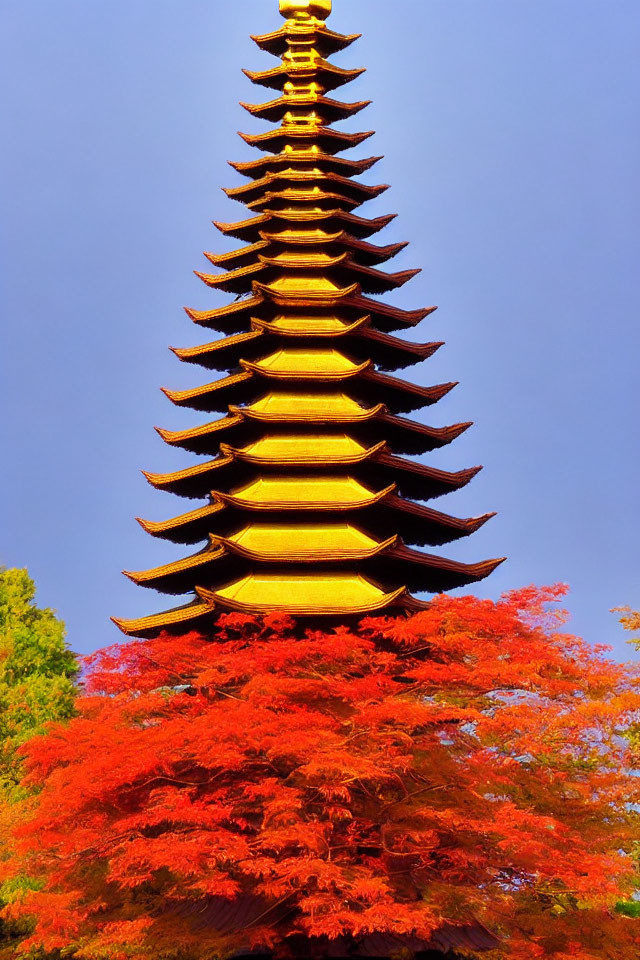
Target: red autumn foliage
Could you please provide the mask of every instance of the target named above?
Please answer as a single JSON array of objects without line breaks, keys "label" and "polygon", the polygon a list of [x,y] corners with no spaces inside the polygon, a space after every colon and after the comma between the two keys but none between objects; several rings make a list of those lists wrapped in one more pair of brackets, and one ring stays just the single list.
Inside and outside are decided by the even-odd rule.
[{"label": "red autumn foliage", "polygon": [[460,943],[468,955],[500,957],[595,960],[637,957],[638,927],[614,912],[615,901],[633,885],[632,844],[637,828],[638,779],[628,772],[627,744],[620,732],[640,710],[636,676],[578,639],[562,633],[562,617],[544,611],[564,591],[530,589],[493,601],[436,597],[430,610],[408,619],[367,619],[350,628],[306,632],[285,618],[226,615],[214,636],[168,637],[111,648],[89,658],[85,695],[78,704],[80,715],[66,726],[56,725],[26,747],[29,784],[40,790],[37,808],[18,829],[19,856],[6,870],[41,876],[44,886],[11,908],[12,916],[36,916],[35,931],[22,950],[75,948],[86,960],[200,960],[255,947],[333,954],[374,934],[388,934],[397,946]]}]

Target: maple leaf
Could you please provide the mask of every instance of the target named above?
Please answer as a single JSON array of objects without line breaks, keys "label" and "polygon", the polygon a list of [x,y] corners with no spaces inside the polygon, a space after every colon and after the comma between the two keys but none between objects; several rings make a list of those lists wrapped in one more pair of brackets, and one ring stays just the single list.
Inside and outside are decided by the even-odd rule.
[{"label": "maple leaf", "polygon": [[87,689],[70,723],[54,725],[23,748],[27,781],[37,793],[17,828],[2,873],[7,882],[27,870],[42,886],[12,903],[12,918],[36,925],[23,951],[79,949],[79,960],[148,960],[179,955],[180,960],[207,960],[253,949],[308,951],[320,937],[355,939],[376,933],[426,944],[481,928],[495,935],[499,960],[625,960],[638,954],[633,925],[613,908],[633,890],[640,784],[632,769],[634,742],[620,736],[640,715],[639,671],[608,661],[603,651],[561,632],[548,606],[563,596],[563,588],[527,588],[495,601],[437,596],[429,609],[413,617],[365,619],[356,625],[302,632],[289,618],[225,615],[213,635],[164,636],[98,652],[87,661]]}]

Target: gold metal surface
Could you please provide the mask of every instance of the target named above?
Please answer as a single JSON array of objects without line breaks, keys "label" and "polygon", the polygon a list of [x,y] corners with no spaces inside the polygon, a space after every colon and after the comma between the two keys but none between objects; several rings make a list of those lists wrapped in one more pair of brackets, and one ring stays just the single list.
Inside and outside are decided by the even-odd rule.
[{"label": "gold metal surface", "polygon": [[367,613],[388,606],[401,598],[406,592],[405,587],[388,593],[359,574],[337,573],[331,574],[269,574],[255,573],[217,591],[211,591],[200,588],[197,592],[205,601],[235,610],[265,612],[283,612],[324,615]]},{"label": "gold metal surface", "polygon": [[[163,391],[177,405],[222,413],[221,419],[177,430],[157,429],[164,441],[203,457],[194,465],[173,473],[145,475],[153,487],[202,501],[196,509],[162,522],[139,521],[150,535],[185,545],[205,541],[192,556],[127,575],[137,583],[168,592],[195,589],[195,602],[148,618],[115,621],[127,635],[146,637],[169,631],[208,630],[220,611],[279,612],[306,615],[364,614],[398,605],[410,611],[418,607],[393,571],[424,568],[423,589],[442,582],[432,573],[452,568],[452,562],[432,557],[428,564],[406,548],[388,520],[395,516],[408,544],[431,542],[422,535],[431,523],[437,544],[473,531],[479,523],[463,522],[399,498],[393,477],[420,496],[422,478],[433,486],[435,472],[392,455],[414,449],[421,454],[460,434],[466,424],[431,431],[394,415],[397,410],[415,409],[438,400],[443,388],[418,389],[377,371],[370,356],[385,369],[416,363],[433,352],[412,347],[386,333],[417,323],[436,308],[411,311],[370,298],[407,282],[416,271],[391,272],[381,268],[407,244],[376,242],[375,236],[395,215],[361,215],[352,211],[387,188],[358,180],[380,157],[349,160],[341,152],[364,141],[372,132],[349,133],[331,125],[359,113],[369,102],[333,94],[364,71],[338,67],[328,59],[358,38],[329,31],[324,22],[332,10],[331,0],[278,0],[286,24],[254,39],[260,48],[280,58],[276,66],[244,75],[269,93],[258,102],[242,103],[251,116],[270,122],[268,131],[239,135],[260,152],[260,158],[231,165],[244,179],[224,192],[250,210],[231,223],[213,222],[222,235],[238,239],[239,246],[230,252],[204,254],[217,270],[213,275],[195,271],[208,288],[238,296],[230,303],[186,311],[192,320],[225,336],[206,345],[173,350],[180,360],[219,372],[216,380],[194,388]],[[467,583],[486,575],[492,564],[468,565]],[[408,540],[413,512],[421,531],[414,541]]]},{"label": "gold metal surface", "polygon": [[304,20],[313,17],[323,20],[327,19],[330,15],[332,11],[332,0],[279,0],[279,7],[281,15],[287,19]]}]

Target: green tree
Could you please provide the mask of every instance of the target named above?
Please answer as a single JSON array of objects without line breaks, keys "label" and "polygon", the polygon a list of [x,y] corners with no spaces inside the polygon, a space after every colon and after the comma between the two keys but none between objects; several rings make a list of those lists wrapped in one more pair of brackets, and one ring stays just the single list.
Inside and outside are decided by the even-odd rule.
[{"label": "green tree", "polygon": [[[25,569],[0,570],[0,857],[5,860],[10,851],[9,830],[16,820],[29,805],[29,792],[20,784],[21,770],[20,748],[29,738],[42,731],[48,721],[64,721],[74,714],[75,683],[78,667],[75,657],[66,645],[64,624],[51,609],[39,609],[35,603],[35,585]],[[0,924],[0,957],[12,956],[16,940],[26,931],[12,925]],[[0,886],[0,908],[33,885],[28,877],[19,877]]]},{"label": "green tree", "polygon": [[[640,651],[640,612],[627,607],[616,608],[616,612],[624,614],[619,620],[624,629],[635,634],[628,642]],[[623,901],[618,904],[618,912],[630,918],[640,919],[640,899]],[[640,766],[640,724],[634,724],[627,734],[636,760],[636,766]],[[640,866],[640,840],[639,838],[636,859]]]}]

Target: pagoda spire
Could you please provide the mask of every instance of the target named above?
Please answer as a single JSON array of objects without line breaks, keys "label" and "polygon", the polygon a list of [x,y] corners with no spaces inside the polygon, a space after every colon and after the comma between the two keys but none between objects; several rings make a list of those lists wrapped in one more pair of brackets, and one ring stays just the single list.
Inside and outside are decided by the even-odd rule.
[{"label": "pagoda spire", "polygon": [[272,33],[252,38],[259,48],[281,60],[271,69],[244,72],[253,83],[276,92],[266,103],[241,104],[250,114],[273,125],[267,132],[239,135],[263,155],[257,160],[231,164],[246,180],[225,192],[248,209],[247,216],[234,223],[214,223],[220,232],[242,242],[232,253],[204,255],[217,272],[195,272],[206,287],[236,295],[228,306],[186,312],[196,324],[224,333],[224,338],[174,352],[180,360],[223,375],[192,390],[164,390],[171,403],[216,416],[182,431],[158,430],[165,442],[206,458],[173,474],[144,474],[152,486],[201,503],[167,521],[138,521],[151,536],[199,548],[195,553],[151,570],[126,573],[133,582],[188,601],[172,610],[137,620],[113,619],[127,635],[145,637],[164,631],[207,628],[222,611],[281,612],[298,616],[361,615],[376,611],[416,611],[428,603],[412,596],[465,586],[488,576],[502,560],[465,564],[433,554],[430,550],[470,535],[494,514],[461,520],[433,508],[429,502],[468,484],[480,467],[450,473],[412,459],[450,443],[471,425],[432,427],[404,417],[437,403],[456,383],[420,386],[393,374],[429,358],[443,344],[410,342],[392,334],[415,326],[436,308],[402,310],[378,298],[410,281],[420,270],[391,271],[386,266],[407,244],[379,241],[377,236],[394,216],[362,217],[357,209],[389,187],[356,180],[381,158],[345,159],[342,153],[363,143],[373,132],[348,133],[331,125],[359,114],[369,101],[343,102],[334,92],[364,72],[335,66],[328,58],[358,39],[331,31],[326,25],[332,0],[278,0],[285,23]]}]

